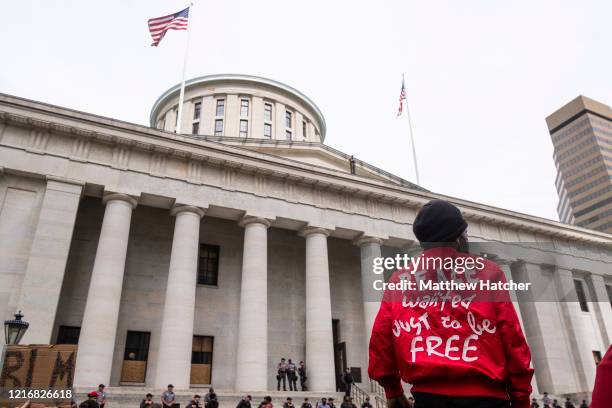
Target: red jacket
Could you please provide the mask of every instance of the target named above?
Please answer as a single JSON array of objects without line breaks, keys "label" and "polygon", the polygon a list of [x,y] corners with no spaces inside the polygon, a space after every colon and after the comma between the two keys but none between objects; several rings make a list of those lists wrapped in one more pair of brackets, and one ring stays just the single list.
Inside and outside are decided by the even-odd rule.
[{"label": "red jacket", "polygon": [[[480,291],[478,285],[476,290],[439,290],[427,288],[423,290],[386,290],[373,327],[369,348],[369,376],[383,385],[388,398],[400,396],[403,392],[400,379],[413,385],[412,391],[455,396],[481,396],[511,399],[513,408],[528,408],[533,371],[530,367],[530,351],[523,334],[513,305],[507,291]],[[416,285],[418,280],[439,282],[451,277],[451,270],[445,264],[442,271],[437,271],[435,262],[429,263],[427,259],[435,261],[452,259],[457,267],[468,259],[475,265],[478,258],[481,262],[472,271],[456,275],[455,281],[472,282],[476,279],[492,282],[506,282],[504,274],[496,264],[488,260],[467,255],[450,248],[434,248],[424,252],[421,265],[415,274],[410,273],[412,268],[395,272],[389,282],[398,283],[402,276]],[[460,302],[456,296],[461,296]]]},{"label": "red jacket", "polygon": [[604,408],[609,407],[612,400],[612,387],[610,386],[612,383],[612,345],[606,353],[602,361],[597,366],[595,382],[590,408]]}]

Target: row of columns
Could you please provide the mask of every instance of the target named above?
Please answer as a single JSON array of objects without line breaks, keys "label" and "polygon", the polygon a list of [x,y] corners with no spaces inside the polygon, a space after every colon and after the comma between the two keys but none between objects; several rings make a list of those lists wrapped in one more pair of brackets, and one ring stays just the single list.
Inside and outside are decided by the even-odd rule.
[{"label": "row of columns", "polygon": [[[577,393],[592,390],[595,366],[591,350],[584,337],[585,330],[584,321],[576,295],[573,272],[568,269],[517,260],[518,261],[496,260],[508,280],[514,277],[515,281],[530,282],[532,286],[530,292],[518,294],[514,292],[510,294],[522,328],[529,342],[532,358],[532,365],[537,370],[532,380],[533,392],[571,392],[573,387]],[[610,334],[612,330],[612,309],[608,300],[603,276],[590,274],[585,277],[593,298],[592,302],[602,340],[604,351],[610,346]],[[559,341],[549,341],[553,338],[560,340],[553,323],[553,319],[559,319],[566,336],[568,348],[565,352],[559,346]],[[561,380],[568,382],[568,372],[574,373],[575,382],[562,384]],[[552,276],[550,282],[546,276]]]},{"label": "row of columns", "polygon": [[[75,386],[90,386],[110,382],[131,218],[137,200],[123,194],[108,194],[102,199],[106,207],[92,273],[80,336],[75,381]],[[188,388],[193,334],[200,223],[205,211],[191,206],[175,206],[170,213],[176,218],[165,298],[158,356],[163,365],[158,363],[154,386],[161,388],[171,382],[182,388]],[[19,305],[23,310],[27,310],[32,326],[23,342],[44,343],[50,341],[53,319],[49,319],[48,302],[43,303],[39,300],[59,295],[82,186],[49,179],[32,248],[33,255],[28,264]],[[267,390],[268,372],[267,253],[267,231],[271,222],[262,218],[246,216],[239,223],[245,230],[237,349],[236,390]],[[313,391],[326,391],[334,389],[335,379],[327,238],[330,231],[320,228],[308,227],[300,231],[306,242],[306,362],[309,373],[309,385]],[[515,307],[524,330],[529,337],[539,382],[542,389],[553,390],[555,367],[549,365],[554,359],[546,340],[550,334],[546,330],[550,314],[546,304],[532,299],[519,303],[516,294],[512,294]],[[572,352],[577,385],[585,390],[593,387],[586,375],[593,359],[583,337],[581,314],[578,303],[564,301],[559,305],[566,327]],[[372,285],[377,276],[372,273],[373,259],[381,256],[382,239],[364,236],[356,242],[361,252],[361,276],[366,346],[369,342],[372,326],[379,306]],[[592,274],[587,276],[587,282],[604,348],[609,347],[612,340],[612,314],[603,276]],[[537,286],[542,274],[542,266],[525,262],[502,262],[500,266],[508,279],[514,275]],[[537,291],[557,299],[550,291],[565,294],[574,291],[573,272],[557,267],[553,272],[553,285]],[[41,279],[41,271],[58,275],[57,279]],[[58,299],[53,298],[51,303],[56,307]],[[58,282],[60,287],[49,287]]]},{"label": "row of columns", "polygon": [[[136,206],[136,200],[124,194],[108,194],[102,200],[106,206],[89,288],[79,340],[79,357],[76,364],[75,387],[89,387],[110,381],[132,211]],[[196,289],[200,223],[204,210],[191,206],[175,206],[170,213],[176,217],[162,320],[158,360],[154,383],[155,388],[162,388],[171,382],[179,389],[189,387]],[[236,390],[267,390],[268,373],[267,254],[267,232],[270,222],[262,218],[246,216],[239,223],[245,228],[237,347]],[[306,241],[306,364],[309,369],[309,385],[313,391],[333,391],[335,378],[328,254],[327,245],[328,229],[307,227],[300,232]]]}]

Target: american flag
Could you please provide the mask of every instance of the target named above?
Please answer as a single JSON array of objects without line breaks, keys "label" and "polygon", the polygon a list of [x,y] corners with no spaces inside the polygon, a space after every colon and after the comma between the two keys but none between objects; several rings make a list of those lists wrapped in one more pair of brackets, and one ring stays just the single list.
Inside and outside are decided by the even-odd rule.
[{"label": "american flag", "polygon": [[154,42],[150,46],[157,46],[163,38],[168,30],[172,29],[175,30],[187,30],[188,26],[189,8],[188,8],[173,14],[161,17],[149,19],[148,22],[149,29]]},{"label": "american flag", "polygon": [[403,110],[403,101],[407,100],[406,99],[406,92],[404,83],[404,79],[402,77],[402,83],[401,90],[399,98],[399,106],[397,116],[399,116],[402,114]]}]

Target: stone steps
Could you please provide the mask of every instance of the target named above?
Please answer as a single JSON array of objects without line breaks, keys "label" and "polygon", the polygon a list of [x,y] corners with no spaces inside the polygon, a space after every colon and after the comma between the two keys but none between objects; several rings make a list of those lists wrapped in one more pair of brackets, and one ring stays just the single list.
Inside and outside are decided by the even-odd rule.
[{"label": "stone steps", "polygon": [[[333,392],[289,391],[267,391],[239,392],[231,390],[219,390],[215,389],[219,403],[219,408],[235,408],[238,403],[245,395],[250,394],[252,397],[252,404],[253,408],[257,408],[259,404],[265,396],[270,396],[275,407],[281,408],[287,397],[291,397],[296,408],[300,408],[305,397],[308,397],[312,404],[324,397],[328,398],[333,397],[336,401],[336,406],[340,407],[344,393]],[[138,408],[145,395],[150,392],[153,396],[153,402],[160,402],[161,393],[166,390],[160,389],[156,390],[146,387],[106,387],[107,403],[104,408]],[[195,394],[199,395],[203,398],[208,391],[208,388],[193,388],[188,390],[175,390],[177,403],[179,403],[181,408],[185,407]],[[95,389],[82,389],[80,388],[75,390],[76,396],[75,400],[79,404],[87,398],[87,393]]]}]

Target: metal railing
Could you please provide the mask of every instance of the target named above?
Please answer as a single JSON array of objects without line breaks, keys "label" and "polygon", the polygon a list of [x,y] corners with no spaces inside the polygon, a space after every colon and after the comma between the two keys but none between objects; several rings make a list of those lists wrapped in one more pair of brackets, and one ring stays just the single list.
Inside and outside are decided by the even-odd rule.
[{"label": "metal railing", "polygon": [[384,390],[377,383],[370,380],[370,392],[366,392],[355,384],[351,385],[351,397],[354,404],[359,408],[361,408],[363,403],[365,402],[368,397],[373,408],[387,408],[387,402],[385,397]]},{"label": "metal railing", "polygon": [[355,384],[351,384],[351,394],[352,402],[359,408],[361,408],[367,397],[369,397],[368,393],[367,393]]},{"label": "metal railing", "polygon": [[387,408],[387,402],[385,394],[384,389],[379,383],[370,379],[370,394],[374,396],[375,402],[375,408]]}]

